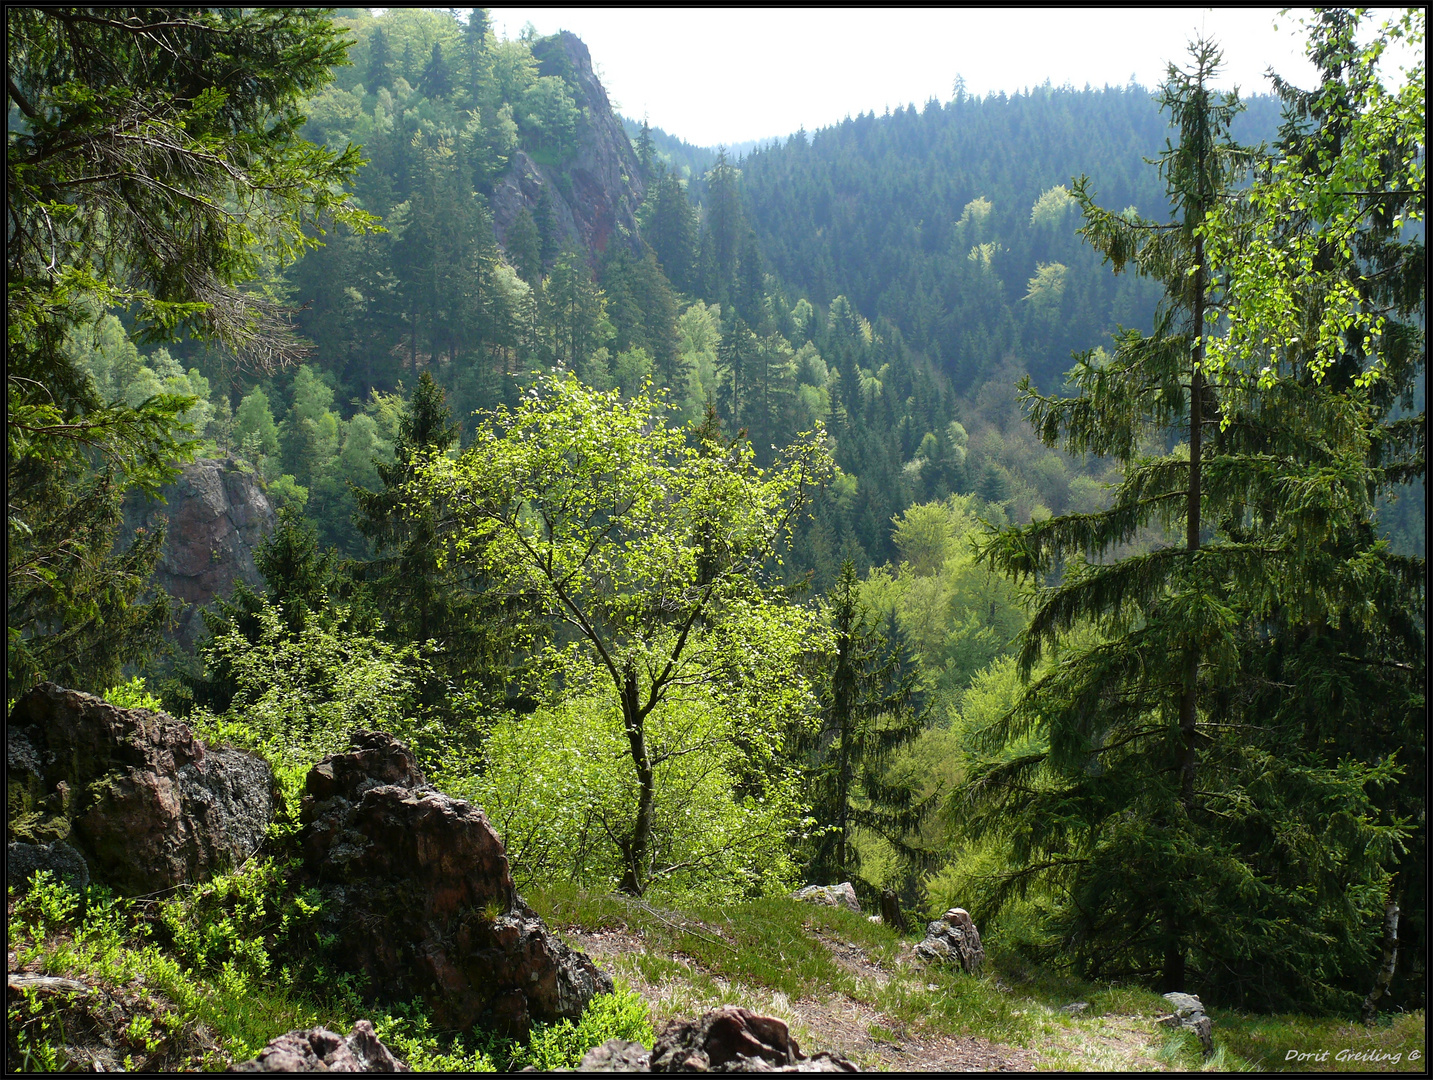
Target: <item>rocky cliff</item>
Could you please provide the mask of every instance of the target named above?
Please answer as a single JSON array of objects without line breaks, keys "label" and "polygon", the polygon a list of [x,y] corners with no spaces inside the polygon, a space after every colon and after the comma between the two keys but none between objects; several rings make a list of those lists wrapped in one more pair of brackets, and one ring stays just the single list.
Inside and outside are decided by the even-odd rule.
[{"label": "rocky cliff", "polygon": [[259,589],[263,583],[254,561],[254,552],[275,527],[277,517],[255,476],[230,459],[201,459],[185,466],[178,477],[163,489],[164,502],[135,499],[126,508],[126,530],[167,524],[166,541],[152,582],[181,602],[174,638],[183,647],[191,650],[204,628],[198,610],[219,597],[228,597],[239,579]]},{"label": "rocky cliff", "polygon": [[593,68],[589,50],[580,39],[566,31],[533,44],[542,76],[559,75],[567,81],[583,114],[576,151],[557,166],[544,165],[522,150],[515,154],[506,172],[496,181],[491,201],[495,233],[505,250],[509,228],[523,208],[534,214],[545,188],[548,192],[558,225],[564,236],[596,258],[612,242],[627,243],[636,254],[642,254],[635,214],[646,192],[636,155]]}]

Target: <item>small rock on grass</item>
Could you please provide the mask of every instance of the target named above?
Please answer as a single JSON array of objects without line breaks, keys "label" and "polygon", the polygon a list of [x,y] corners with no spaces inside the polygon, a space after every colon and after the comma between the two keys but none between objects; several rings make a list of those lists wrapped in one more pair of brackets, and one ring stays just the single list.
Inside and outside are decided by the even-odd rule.
[{"label": "small rock on grass", "polygon": [[1172,992],[1162,995],[1175,1011],[1172,1015],[1159,1018],[1156,1022],[1163,1026],[1191,1031],[1197,1036],[1206,1057],[1213,1053],[1212,1029],[1212,1020],[1205,1012],[1201,1001],[1197,996],[1176,992]]}]

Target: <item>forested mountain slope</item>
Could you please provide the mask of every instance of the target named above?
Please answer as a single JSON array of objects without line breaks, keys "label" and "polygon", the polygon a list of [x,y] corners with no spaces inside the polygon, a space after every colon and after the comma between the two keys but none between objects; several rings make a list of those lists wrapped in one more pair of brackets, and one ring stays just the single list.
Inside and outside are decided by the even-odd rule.
[{"label": "forested mountain slope", "polygon": [[[265,754],[297,807],[301,778],[359,724],[400,736],[443,789],[478,803],[503,835],[517,884],[680,904],[775,898],[802,883],[845,882],[893,912],[968,907],[997,951],[1019,966],[1074,965],[1082,978],[1197,988],[1215,1006],[1350,1015],[1421,1006],[1425,958],[1426,573],[1423,561],[1380,539],[1379,500],[1425,482],[1422,68],[1395,94],[1377,80],[1382,44],[1423,38],[1418,10],[1358,47],[1362,14],[1327,8],[1305,22],[1320,85],[1239,106],[1210,88],[1219,57],[1208,42],[1160,88],[1041,89],[865,115],[738,156],[620,121],[576,37],[497,39],[483,10],[208,8],[179,21],[12,7],[8,139],[9,672],[12,695],[43,678],[168,709],[202,734]],[[179,508],[126,523],[124,494],[158,491],[194,457],[224,459],[278,510],[250,581],[206,613],[199,647],[163,650],[172,599],[157,588],[163,525],[185,531]],[[1250,154],[1234,144],[1275,138],[1277,154]],[[129,116],[152,138],[129,147]]]},{"label": "forested mountain slope", "polygon": [[[1111,275],[1095,251],[1074,234],[1081,223],[1073,203],[1060,197],[1076,176],[1089,175],[1092,190],[1105,206],[1132,207],[1152,218],[1168,213],[1162,181],[1144,162],[1162,149],[1170,129],[1148,90],[1138,86],[1078,90],[1046,86],[1020,94],[973,98],[958,90],[952,101],[900,109],[881,117],[868,113],[784,144],[757,150],[741,161],[744,191],[764,254],[780,278],[821,304],[842,293],[868,318],[887,317],[950,378],[958,393],[971,393],[1005,357],[1015,355],[1045,389],[1056,389],[1072,352],[1104,344],[1116,324],[1147,325],[1156,295],[1144,280]],[[1235,136],[1253,144],[1273,138],[1279,117],[1276,99],[1256,95],[1236,127]]]}]

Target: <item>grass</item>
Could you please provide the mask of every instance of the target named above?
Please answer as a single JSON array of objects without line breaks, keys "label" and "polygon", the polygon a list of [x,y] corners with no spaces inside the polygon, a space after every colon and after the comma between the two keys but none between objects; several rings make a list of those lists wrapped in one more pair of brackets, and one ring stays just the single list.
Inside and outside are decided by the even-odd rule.
[{"label": "grass", "polygon": [[[997,947],[990,949],[987,970],[980,978],[942,968],[910,968],[900,963],[902,936],[849,911],[771,898],[721,905],[685,904],[679,912],[617,896],[587,894],[568,884],[530,894],[529,903],[555,928],[575,927],[587,932],[621,930],[641,938],[644,948],[615,957],[616,969],[655,989],[657,1018],[692,1014],[729,1001],[785,1017],[800,1038],[803,1003],[843,996],[872,1007],[881,1017],[865,1029],[874,1042],[900,1043],[912,1032],[977,1036],[998,1043],[1035,1050],[1044,1069],[1109,1071],[1152,1069],[1187,1071],[1421,1071],[1424,1040],[1422,1013],[1407,1015],[1373,1031],[1337,1018],[1251,1017],[1215,1009],[1215,1052],[1206,1060],[1192,1035],[1155,1028],[1153,1020],[1170,1012],[1160,994],[1136,986],[1087,982],[1057,971],[1035,969]],[[822,938],[848,942],[891,975],[884,984],[857,976],[816,943]],[[1289,1050],[1307,1051],[1316,1046],[1331,1049],[1327,1060],[1283,1061]],[[1061,1012],[1062,1007],[1078,1000],[1090,1006],[1077,1016]]]},{"label": "grass", "polygon": [[[983,976],[911,964],[908,939],[855,913],[776,898],[672,908],[560,886],[529,895],[531,906],[557,930],[620,931],[642,942],[611,959],[619,992],[597,1004],[581,1022],[539,1026],[522,1044],[481,1032],[435,1031],[421,1002],[376,1009],[360,1000],[349,979],[324,967],[322,953],[302,946],[315,903],[290,889],[282,863],[256,863],[164,902],[130,903],[93,888],[82,918],[74,894],[42,878],[24,898],[9,898],[9,940],[20,968],[80,979],[100,992],[43,997],[34,991],[8,1006],[7,1063],[13,1070],[48,1071],[85,1064],[74,1048],[116,1044],[112,1066],[130,1069],[220,1069],[248,1058],[281,1032],[320,1025],[345,1033],[359,1017],[368,1017],[398,1056],[420,1071],[471,1072],[532,1065],[547,1069],[575,1065],[585,1049],[613,1036],[650,1043],[659,1022],[731,1002],[782,1017],[807,1050],[826,1049],[832,1016],[847,1015],[861,1064],[880,1065],[882,1050],[931,1035],[971,1036],[1035,1052],[1042,1069],[1225,1071],[1423,1071],[1423,1013],[1393,1016],[1372,1030],[1340,1018],[1254,1016],[1214,1009],[1216,1052],[1206,1061],[1192,1038],[1151,1024],[1168,1010],[1159,995],[1136,987],[1087,983],[1058,972],[1036,969],[992,946]],[[1060,1011],[1074,1000],[1090,1006],[1077,1016]],[[644,988],[645,1001],[623,979]]]},{"label": "grass", "polygon": [[1426,1069],[1426,1036],[1424,1011],[1385,1016],[1372,1028],[1342,1019],[1284,1015],[1254,1016],[1216,1010],[1212,1012],[1218,1040],[1261,1071],[1371,1072],[1378,1071],[1423,1073]]}]

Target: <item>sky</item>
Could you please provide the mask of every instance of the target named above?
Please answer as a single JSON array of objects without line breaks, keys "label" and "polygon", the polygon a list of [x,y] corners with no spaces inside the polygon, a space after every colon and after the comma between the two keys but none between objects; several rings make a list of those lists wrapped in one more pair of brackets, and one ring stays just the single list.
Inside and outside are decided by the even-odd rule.
[{"label": "sky", "polygon": [[1014,93],[1050,81],[1054,86],[1159,85],[1171,60],[1184,61],[1189,39],[1203,31],[1225,49],[1227,85],[1236,83],[1244,94],[1269,92],[1268,67],[1304,86],[1314,82],[1297,27],[1297,10],[1281,17],[1277,8],[1097,9],[751,9],[492,8],[490,17],[499,36],[516,37],[530,21],[541,36],[566,28],[584,39],[617,111],[695,144],[712,147],[787,135],[804,126],[809,132],[841,121],[845,116],[950,98],[958,75],[969,94]]}]

